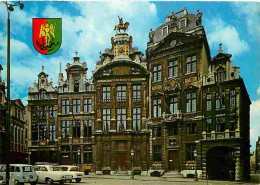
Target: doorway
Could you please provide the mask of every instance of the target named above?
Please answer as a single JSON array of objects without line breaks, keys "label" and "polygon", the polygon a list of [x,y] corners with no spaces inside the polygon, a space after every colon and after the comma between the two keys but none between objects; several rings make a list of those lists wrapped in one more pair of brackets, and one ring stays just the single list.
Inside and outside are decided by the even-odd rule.
[{"label": "doorway", "polygon": [[117,153],[117,159],[118,161],[117,160],[118,167],[118,171],[126,171],[126,153],[124,152],[119,152],[121,153]]},{"label": "doorway", "polygon": [[168,167],[169,171],[178,171],[178,151],[170,150],[168,152]]}]

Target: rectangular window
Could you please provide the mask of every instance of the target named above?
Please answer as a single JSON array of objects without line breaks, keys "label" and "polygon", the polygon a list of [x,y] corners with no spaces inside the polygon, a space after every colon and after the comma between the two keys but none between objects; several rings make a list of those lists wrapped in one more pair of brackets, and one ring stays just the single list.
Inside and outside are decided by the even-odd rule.
[{"label": "rectangular window", "polygon": [[92,110],[92,99],[90,98],[86,99],[84,99],[84,112],[91,112]]},{"label": "rectangular window", "polygon": [[217,117],[216,131],[219,132],[225,132],[225,117],[219,117],[218,119]]},{"label": "rectangular window", "polygon": [[56,125],[49,125],[49,140],[54,141],[56,139],[55,126]]},{"label": "rectangular window", "polygon": [[195,134],[196,132],[196,124],[194,123],[189,123],[191,124],[186,124],[186,132],[187,136],[189,134]]},{"label": "rectangular window", "polygon": [[63,100],[61,101],[62,105],[62,113],[64,114],[68,114],[69,112],[69,100]]},{"label": "rectangular window", "polygon": [[177,114],[178,106],[178,98],[176,97],[171,97],[170,100],[170,113],[173,114]]},{"label": "rectangular window", "polygon": [[195,160],[194,153],[194,152],[196,148],[196,144],[186,144],[186,160],[189,161]]},{"label": "rectangular window", "polygon": [[80,113],[80,99],[74,99],[73,102],[73,113]]},{"label": "rectangular window", "polygon": [[138,108],[133,108],[133,127],[134,131],[140,131],[141,129],[141,109],[140,107]]},{"label": "rectangular window", "polygon": [[48,98],[51,99],[52,99],[52,94],[48,94]]},{"label": "rectangular window", "polygon": [[192,92],[194,93],[187,93],[186,96],[186,111],[187,113],[192,112],[196,112],[196,92]]},{"label": "rectangular window", "polygon": [[45,141],[46,139],[46,124],[42,124],[40,125],[39,126],[39,137],[40,141]]},{"label": "rectangular window", "polygon": [[236,94],[235,90],[230,90],[230,107],[234,108],[235,106],[236,108]]},{"label": "rectangular window", "polygon": [[168,78],[170,78],[177,77],[178,73],[178,61],[176,60],[172,61],[169,61],[168,64]]},{"label": "rectangular window", "polygon": [[34,94],[34,100],[38,100],[38,94]]},{"label": "rectangular window", "polygon": [[206,129],[207,133],[210,133],[212,130],[212,122],[211,118],[208,118],[206,121]]},{"label": "rectangular window", "polygon": [[92,135],[92,120],[84,120],[84,137],[91,137]]},{"label": "rectangular window", "polygon": [[32,124],[32,139],[33,141],[37,141],[38,139],[38,124]]},{"label": "rectangular window", "polygon": [[152,130],[152,137],[161,137],[161,127],[154,127]]},{"label": "rectangular window", "polygon": [[73,136],[75,138],[80,138],[80,121],[78,120],[73,120],[72,122]]},{"label": "rectangular window", "polygon": [[55,118],[56,116],[55,107],[49,107],[49,117],[51,118]]},{"label": "rectangular window", "polygon": [[103,109],[103,114],[102,112],[103,120],[103,128],[104,132],[109,132],[110,130],[110,121],[111,117],[110,114],[111,116],[110,109]]},{"label": "rectangular window", "polygon": [[216,102],[216,109],[224,109],[225,107],[225,91],[223,91],[221,95],[218,93],[217,92],[215,98]]},{"label": "rectangular window", "polygon": [[168,136],[171,136],[178,135],[178,125],[176,124],[174,124],[168,127]]},{"label": "rectangular window", "polygon": [[184,19],[180,21],[180,29],[185,28],[185,19]]},{"label": "rectangular window", "polygon": [[154,163],[155,161],[159,161],[158,162],[162,160],[162,155],[161,146],[153,146],[153,159]]},{"label": "rectangular window", "polygon": [[91,150],[89,151],[84,152],[84,164],[92,164],[93,163],[92,156],[92,151]]},{"label": "rectangular window", "polygon": [[168,26],[164,27],[162,31],[164,32],[162,33],[164,37],[165,36],[166,36],[168,32],[168,27],[166,27]]},{"label": "rectangular window", "polygon": [[156,117],[160,117],[161,115],[161,98],[157,98],[159,99],[154,99],[153,102],[153,116]]},{"label": "rectangular window", "polygon": [[46,117],[46,107],[40,107],[40,119],[45,119]]},{"label": "rectangular window", "polygon": [[153,66],[153,80],[154,82],[159,81],[161,81],[161,65],[160,64],[158,65]]},{"label": "rectangular window", "polygon": [[69,121],[65,120],[67,121],[62,121],[62,137],[64,138],[68,138],[70,134],[69,131]]},{"label": "rectangular window", "polygon": [[187,56],[186,65],[186,74],[195,73],[197,69],[196,55],[188,57]]},{"label": "rectangular window", "polygon": [[117,101],[126,101],[126,86],[124,85],[118,85],[117,88]]},{"label": "rectangular window", "polygon": [[133,85],[133,101],[136,102],[141,101],[141,85]]},{"label": "rectangular window", "polygon": [[110,102],[110,86],[103,86],[102,89],[103,91],[102,96],[103,102]]},{"label": "rectangular window", "polygon": [[206,97],[206,110],[209,111],[212,109],[212,105],[211,94],[207,94]]},{"label": "rectangular window", "polygon": [[125,131],[126,129],[126,109],[117,109],[117,131]]}]

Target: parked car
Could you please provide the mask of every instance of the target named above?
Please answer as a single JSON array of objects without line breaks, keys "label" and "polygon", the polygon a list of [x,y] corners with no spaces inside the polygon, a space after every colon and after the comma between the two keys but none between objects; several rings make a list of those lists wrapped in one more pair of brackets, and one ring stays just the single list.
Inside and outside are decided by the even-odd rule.
[{"label": "parked car", "polygon": [[73,178],[77,183],[81,182],[82,177],[83,179],[84,173],[85,172],[80,172],[79,168],[78,166],[64,165],[60,165],[60,166],[62,170],[63,171],[70,172],[71,175],[72,173]]},{"label": "parked car", "polygon": [[[36,173],[31,165],[23,164],[11,164],[10,167],[10,180],[14,185],[18,185],[26,183],[30,183],[32,185],[36,185],[38,180],[38,177]],[[5,165],[1,167],[0,172],[0,179],[2,179],[2,183],[6,183],[6,167]]]},{"label": "parked car", "polygon": [[48,183],[46,184],[51,185],[56,182],[57,182],[62,185],[63,185],[65,181],[72,181],[72,176],[70,173],[62,171],[61,167],[57,166],[49,165],[35,165],[34,168],[38,176],[38,182],[43,183]]}]

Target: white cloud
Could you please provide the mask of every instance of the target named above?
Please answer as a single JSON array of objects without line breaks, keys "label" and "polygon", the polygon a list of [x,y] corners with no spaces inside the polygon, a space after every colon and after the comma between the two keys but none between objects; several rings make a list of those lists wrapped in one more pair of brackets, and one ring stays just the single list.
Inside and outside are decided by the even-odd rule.
[{"label": "white cloud", "polygon": [[236,56],[248,51],[249,50],[249,46],[246,41],[242,40],[240,37],[238,32],[234,26],[230,25],[225,22],[220,18],[215,18],[211,19],[205,19],[205,26],[208,34],[207,35],[208,41],[211,48],[218,46],[219,42],[223,44],[223,48],[225,53],[229,53]]},{"label": "white cloud", "polygon": [[260,135],[260,86],[258,89],[258,95],[259,95],[257,100],[252,102],[250,109],[250,135],[251,151],[254,150],[255,150],[257,140]]},{"label": "white cloud", "polygon": [[260,3],[258,2],[236,2],[234,7],[234,11],[237,15],[241,16],[246,23],[247,29],[250,35],[252,36],[251,39],[260,41]]}]

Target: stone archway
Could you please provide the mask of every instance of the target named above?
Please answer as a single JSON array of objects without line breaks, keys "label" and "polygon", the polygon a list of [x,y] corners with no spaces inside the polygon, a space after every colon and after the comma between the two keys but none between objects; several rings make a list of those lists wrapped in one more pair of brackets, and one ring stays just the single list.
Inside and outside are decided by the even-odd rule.
[{"label": "stone archway", "polygon": [[235,178],[235,166],[236,162],[234,154],[234,149],[224,146],[219,146],[209,149],[206,155],[206,167],[207,171],[208,179],[213,180],[213,179],[218,180],[234,180]]}]

